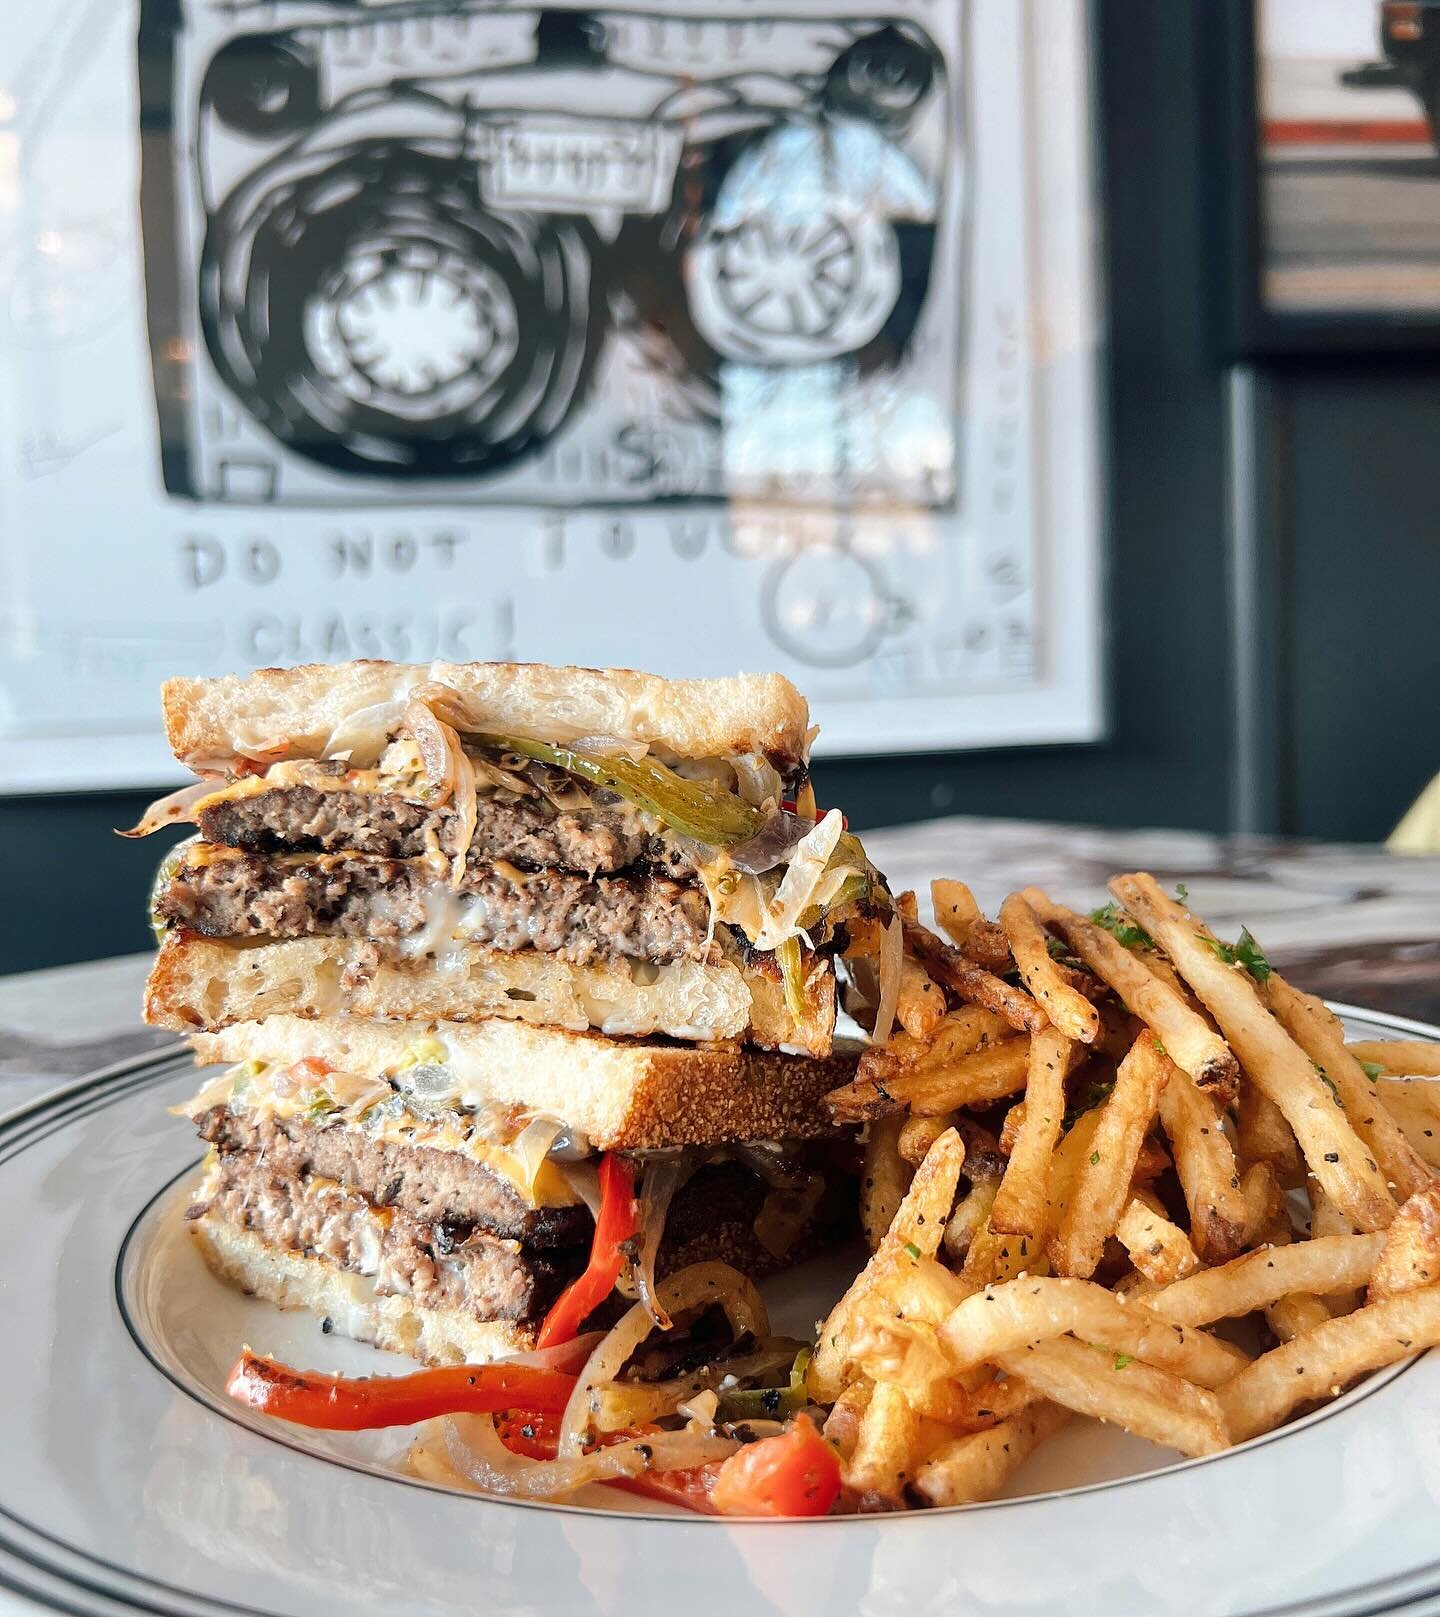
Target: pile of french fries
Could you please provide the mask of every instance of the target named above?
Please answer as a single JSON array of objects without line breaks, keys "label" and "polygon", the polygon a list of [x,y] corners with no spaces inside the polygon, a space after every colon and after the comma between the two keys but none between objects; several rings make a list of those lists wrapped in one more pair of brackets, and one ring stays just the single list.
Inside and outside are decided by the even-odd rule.
[{"label": "pile of french fries", "polygon": [[807,1383],[862,1506],[953,1505],[994,1496],[1037,1446],[1075,1416],[1105,1421],[1187,1456],[1207,1455],[1267,1431],[1374,1370],[1440,1343],[1440,1074],[1440,1043],[1349,1044],[1329,1010],[1276,973],[1249,932],[1228,945],[1146,873],[1112,880],[1113,904],[1087,918],[1032,888],[1010,896],[990,922],[962,882],[937,881],[931,891],[940,934],[920,925],[912,894],[899,900],[906,956],[893,1036],[864,1053],[855,1081],[828,1097],[835,1118],[868,1125],[861,1214],[873,1256],[821,1328]]}]

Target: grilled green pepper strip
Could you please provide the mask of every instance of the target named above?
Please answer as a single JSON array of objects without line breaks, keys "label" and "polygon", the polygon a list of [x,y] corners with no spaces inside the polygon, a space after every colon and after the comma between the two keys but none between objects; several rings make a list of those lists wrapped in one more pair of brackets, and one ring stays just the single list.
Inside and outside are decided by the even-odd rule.
[{"label": "grilled green pepper strip", "polygon": [[747,1389],[723,1392],[718,1396],[716,1421],[732,1424],[765,1419],[786,1420],[803,1411],[809,1402],[804,1381],[812,1355],[810,1348],[804,1348],[795,1358],[787,1387]]},{"label": "grilled green pepper strip", "polygon": [[159,917],[159,904],[165,892],[178,871],[186,853],[200,838],[198,832],[176,844],[165,853],[157,866],[147,900],[147,920],[157,943],[163,942],[167,929],[166,923]]},{"label": "grilled green pepper strip", "polygon": [[837,914],[850,904],[868,896],[872,890],[867,865],[847,876],[823,912],[818,906],[813,906],[802,913],[798,924],[807,932],[819,925],[826,915]]},{"label": "grilled green pepper strip", "polygon": [[601,788],[612,790],[665,822],[680,833],[713,847],[726,847],[753,837],[765,822],[765,813],[715,783],[688,780],[652,758],[597,757],[563,747],[519,737],[480,735],[473,739],[486,746],[511,751],[563,770]]},{"label": "grilled green pepper strip", "polygon": [[805,973],[799,936],[793,934],[778,945],[775,951],[776,960],[781,972],[787,1007],[793,1019],[798,1023],[804,1023],[809,1018],[809,1007],[805,990]]},{"label": "grilled green pepper strip", "polygon": [[[710,782],[688,780],[654,759],[599,758],[573,749],[519,737],[480,734],[472,738],[477,744],[503,751],[508,750],[565,771],[593,785],[611,790],[661,819],[678,832],[712,847],[725,848],[755,836],[767,819],[763,811],[722,787]],[[858,839],[847,831],[839,838],[830,863],[854,865],[861,874],[849,878],[826,909],[828,914],[869,893],[868,863]],[[804,1003],[798,974],[794,993],[787,973],[787,999],[793,1010]],[[818,923],[821,912],[812,908],[801,921],[807,928]]]}]

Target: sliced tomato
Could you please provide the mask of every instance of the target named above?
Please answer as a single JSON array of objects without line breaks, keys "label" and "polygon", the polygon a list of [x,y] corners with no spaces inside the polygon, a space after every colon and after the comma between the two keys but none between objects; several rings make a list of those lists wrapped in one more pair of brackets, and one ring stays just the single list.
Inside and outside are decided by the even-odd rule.
[{"label": "sliced tomato", "polygon": [[781,1434],[746,1445],[721,1463],[710,1494],[710,1504],[718,1514],[779,1517],[813,1517],[827,1514],[841,1493],[841,1465],[836,1451],[824,1441],[807,1415],[801,1415]]},{"label": "sliced tomato", "polygon": [[226,1392],[239,1403],[296,1424],[327,1430],[358,1430],[410,1424],[448,1413],[494,1413],[510,1410],[562,1413],[578,1377],[534,1366],[464,1365],[431,1369],[407,1375],[352,1379],[295,1369],[246,1351],[237,1361],[227,1380]]},{"label": "sliced tomato", "polygon": [[627,1164],[615,1153],[606,1153],[599,1164],[600,1205],[587,1269],[561,1293],[544,1320],[537,1340],[542,1350],[575,1338],[583,1321],[611,1294],[625,1262],[624,1244],[632,1240],[637,1231],[633,1175]]}]

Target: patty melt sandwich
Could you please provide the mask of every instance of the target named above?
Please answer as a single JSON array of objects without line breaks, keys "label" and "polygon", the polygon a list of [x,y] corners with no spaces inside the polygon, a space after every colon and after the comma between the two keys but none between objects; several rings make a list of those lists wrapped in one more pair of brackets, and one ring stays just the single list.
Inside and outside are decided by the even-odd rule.
[{"label": "patty melt sandwich", "polygon": [[809,721],[804,699],[780,676],[672,682],[624,670],[362,663],[167,683],[163,709],[174,753],[202,778],[153,806],[131,835],[190,820],[199,830],[163,860],[150,903],[160,947],[145,998],[149,1021],[189,1032],[198,1062],[221,1069],[183,1109],[212,1148],[187,1216],[211,1266],[237,1286],[286,1306],[306,1306],[343,1332],[435,1362],[481,1360],[564,1341],[618,1309],[617,1289],[652,1305],[657,1274],[716,1257],[755,1277],[812,1252],[854,1213],[849,1142],[819,1101],[852,1076],[858,1051],[834,1046],[835,962],[853,932],[898,934],[882,882],[835,810],[819,813],[808,777]]}]

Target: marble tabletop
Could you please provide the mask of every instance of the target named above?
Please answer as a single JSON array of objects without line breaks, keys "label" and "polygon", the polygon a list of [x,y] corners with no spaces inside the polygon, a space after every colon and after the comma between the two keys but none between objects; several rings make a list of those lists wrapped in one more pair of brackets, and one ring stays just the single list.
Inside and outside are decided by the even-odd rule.
[{"label": "marble tabletop", "polygon": [[[1061,901],[1087,909],[1106,901],[1105,881],[1112,872],[1148,868],[1167,886],[1185,882],[1193,907],[1227,937],[1246,924],[1297,984],[1335,999],[1440,1024],[1440,857],[1389,854],[1379,847],[1274,841],[1162,830],[1119,831],[958,817],[865,834],[866,849],[897,891],[912,886],[923,896],[936,874],[966,879],[989,914],[1008,893],[1024,885],[1037,884]],[[136,955],[0,978],[0,1112],[58,1085],[130,1054],[171,1043],[174,1036],[140,1025],[140,998],[149,955]]]}]

